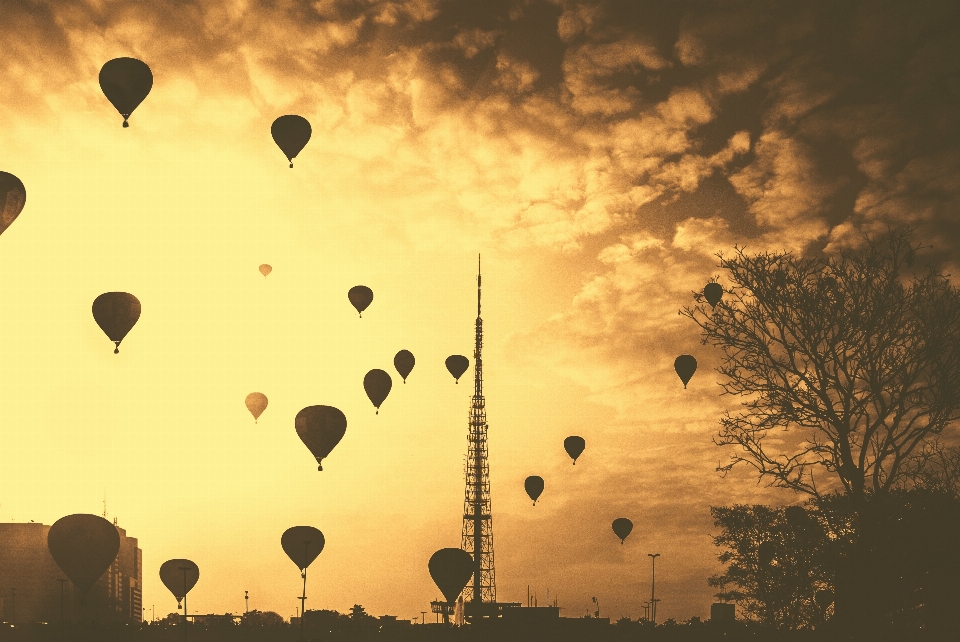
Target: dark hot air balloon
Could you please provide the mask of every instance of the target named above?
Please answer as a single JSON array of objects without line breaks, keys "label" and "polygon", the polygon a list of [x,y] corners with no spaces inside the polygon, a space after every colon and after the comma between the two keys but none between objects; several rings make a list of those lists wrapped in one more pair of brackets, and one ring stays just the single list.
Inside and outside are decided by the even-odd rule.
[{"label": "dark hot air balloon", "polygon": [[697,369],[697,363],[695,358],[690,355],[681,355],[675,359],[675,370],[680,378],[684,385],[684,389],[686,389],[687,384]]},{"label": "dark hot air balloon", "polygon": [[130,127],[127,120],[135,109],[145,98],[150,92],[153,82],[153,75],[148,65],[137,59],[126,57],[122,57],[111,60],[104,64],[99,73],[99,83],[104,94],[123,117],[123,127]]},{"label": "dark hot air balloon", "polygon": [[120,537],[116,526],[100,516],[89,514],[74,514],[60,518],[49,529],[47,538],[49,551],[58,566],[79,591],[84,596],[116,559],[120,546]]},{"label": "dark hot air balloon", "polygon": [[258,269],[265,278],[272,272],[272,267],[268,264],[261,264]]},{"label": "dark hot air balloon", "polygon": [[459,355],[451,355],[446,358],[445,363],[447,369],[455,379],[457,384],[460,377],[467,369],[469,365],[469,361],[465,356]]},{"label": "dark hot air balloon", "polygon": [[310,124],[306,119],[298,115],[284,115],[276,119],[271,126],[271,133],[275,142],[284,153],[290,162],[289,168],[293,167],[292,161],[305,146],[310,139],[312,132]]},{"label": "dark hot air balloon", "polygon": [[613,521],[612,526],[614,532],[621,540],[621,545],[626,537],[631,533],[633,526],[632,521],[626,518],[618,518]]},{"label": "dark hot air balloon", "polygon": [[581,455],[585,448],[585,441],[582,437],[576,436],[569,436],[564,441],[564,448],[569,456],[573,459],[573,465],[575,465],[577,458]]},{"label": "dark hot air balloon", "polygon": [[25,187],[17,176],[0,170],[0,235],[6,230],[19,215],[25,204],[26,194]]},{"label": "dark hot air balloon", "polygon": [[431,576],[450,606],[455,602],[473,574],[474,570],[474,563],[471,554],[459,548],[444,548],[435,552],[431,557],[428,563],[428,568]]},{"label": "dark hot air balloon", "polygon": [[401,350],[395,355],[394,362],[395,368],[402,377],[404,382],[406,378],[412,370],[415,364],[415,359],[413,354],[407,350]]},{"label": "dark hot air balloon", "polygon": [[170,559],[163,563],[159,570],[159,575],[162,582],[171,592],[178,601],[178,610],[180,607],[180,602],[185,599],[186,595],[196,584],[199,578],[199,567],[189,559]]},{"label": "dark hot air balloon", "polygon": [[295,526],[286,530],[281,536],[281,545],[284,551],[300,570],[304,571],[321,552],[325,544],[325,539],[321,531],[311,526]]},{"label": "dark hot air balloon", "polygon": [[343,437],[347,424],[346,416],[336,407],[321,405],[316,405],[303,408],[297,415],[295,419],[296,430],[301,439],[315,457],[318,463],[318,470],[322,472],[322,459],[326,457]]},{"label": "dark hot air balloon", "polygon": [[712,282],[707,284],[703,289],[703,293],[709,304],[714,308],[721,299],[723,294],[723,290],[719,283]]},{"label": "dark hot air balloon", "polygon": [[392,379],[388,373],[380,369],[371,369],[365,376],[363,382],[364,389],[368,397],[377,410],[376,414],[378,414],[378,409],[389,393],[392,387]]},{"label": "dark hot air balloon", "polygon": [[775,548],[773,543],[769,541],[765,541],[760,543],[757,550],[759,563],[765,566],[770,564],[775,559]]},{"label": "dark hot air balloon", "polygon": [[524,486],[528,495],[533,501],[534,507],[538,498],[541,495],[544,488],[544,480],[539,476],[530,476],[525,479]]},{"label": "dark hot air balloon", "polygon": [[98,296],[93,303],[92,312],[96,322],[104,333],[115,343],[115,354],[119,352],[119,345],[138,320],[141,313],[141,305],[139,301],[134,295],[123,292],[108,292]]},{"label": "dark hot air balloon", "polygon": [[352,287],[348,292],[348,298],[351,303],[357,310],[362,319],[362,312],[369,306],[373,299],[373,293],[370,288],[362,285]]},{"label": "dark hot air balloon", "polygon": [[256,422],[268,405],[268,398],[263,394],[259,392],[254,392],[247,395],[245,399],[245,404],[250,413],[252,414]]}]

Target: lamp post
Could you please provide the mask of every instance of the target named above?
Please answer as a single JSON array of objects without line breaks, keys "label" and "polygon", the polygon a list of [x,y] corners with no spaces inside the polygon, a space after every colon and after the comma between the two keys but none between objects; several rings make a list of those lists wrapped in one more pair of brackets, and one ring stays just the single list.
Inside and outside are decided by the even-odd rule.
[{"label": "lamp post", "polygon": [[245,590],[245,598],[244,596],[245,602],[245,613],[249,612],[248,592],[249,591]]},{"label": "lamp post", "polygon": [[425,613],[427,612],[421,612],[421,624],[425,624]]},{"label": "lamp post", "polygon": [[651,614],[653,623],[656,624],[656,609],[655,588],[655,559],[661,555],[657,553],[655,554],[648,554],[652,560],[652,574],[651,597]]}]

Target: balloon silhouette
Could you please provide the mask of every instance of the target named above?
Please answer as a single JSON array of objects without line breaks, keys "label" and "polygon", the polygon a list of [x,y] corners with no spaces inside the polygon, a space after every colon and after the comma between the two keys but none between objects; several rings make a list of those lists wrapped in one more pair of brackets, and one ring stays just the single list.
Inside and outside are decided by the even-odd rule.
[{"label": "balloon silhouette", "polygon": [[474,572],[474,562],[470,553],[458,548],[444,548],[435,552],[431,557],[428,563],[428,568],[431,576],[449,604],[453,604],[457,599]]},{"label": "balloon silhouette", "polygon": [[539,476],[530,476],[525,479],[524,486],[528,495],[533,501],[533,505],[535,506],[537,500],[542,493],[544,486],[544,480]]},{"label": "balloon silhouette", "polygon": [[272,272],[272,267],[268,264],[261,264],[258,269],[265,278]]},{"label": "balloon silhouette", "polygon": [[266,408],[268,404],[268,398],[263,394],[259,392],[254,392],[247,395],[245,399],[245,405],[255,419],[255,423]]},{"label": "balloon silhouette", "polygon": [[392,387],[392,379],[388,373],[379,369],[373,369],[368,372],[364,378],[363,384],[366,394],[377,410],[376,414],[378,414],[378,409],[389,393]]},{"label": "balloon silhouette", "polygon": [[111,60],[104,64],[99,73],[99,83],[104,94],[123,117],[123,128],[130,127],[127,120],[135,109],[145,98],[151,90],[153,82],[153,76],[149,66],[137,59],[126,57],[122,57]]},{"label": "balloon silhouette", "polygon": [[321,552],[325,544],[325,539],[321,531],[311,526],[295,526],[286,530],[281,536],[281,545],[284,551],[300,570],[304,571]]},{"label": "balloon silhouette", "polygon": [[21,212],[25,204],[26,194],[25,187],[17,176],[0,170],[0,235],[8,228]]},{"label": "balloon silhouette", "polygon": [[315,457],[318,463],[318,470],[322,471],[322,459],[326,457],[343,437],[347,424],[346,416],[336,407],[321,405],[304,407],[297,415],[295,419],[296,430],[301,439]]},{"label": "balloon silhouette", "polygon": [[712,282],[707,284],[703,289],[703,293],[709,304],[714,308],[721,299],[723,294],[723,290],[719,283]]},{"label": "balloon silhouette", "polygon": [[93,303],[92,312],[96,322],[104,333],[115,343],[115,354],[119,352],[119,345],[138,320],[141,313],[141,305],[139,301],[134,295],[123,292],[108,292],[98,296]]},{"label": "balloon silhouette", "polygon": [[768,541],[764,541],[759,544],[757,551],[758,555],[758,559],[761,565],[768,565],[775,559],[775,551],[774,544]]},{"label": "balloon silhouette", "polygon": [[401,350],[395,355],[394,362],[395,368],[402,377],[404,382],[406,378],[412,370],[415,364],[415,359],[413,354],[407,350]]},{"label": "balloon silhouette", "polygon": [[292,161],[304,147],[310,139],[312,132],[309,122],[304,118],[298,115],[284,115],[276,119],[271,126],[271,133],[275,142],[284,153],[290,162],[289,168],[293,167]]},{"label": "balloon silhouette", "polygon": [[60,518],[49,529],[47,538],[49,551],[58,566],[80,592],[84,596],[116,559],[120,546],[120,537],[116,526],[100,516],[89,514],[74,514]]},{"label": "balloon silhouette", "polygon": [[697,369],[697,363],[695,358],[690,355],[681,355],[675,359],[675,370],[680,378],[684,385],[684,389],[686,389],[687,384]]},{"label": "balloon silhouette", "polygon": [[612,526],[614,532],[621,540],[621,545],[626,537],[631,533],[633,526],[632,521],[626,518],[618,518],[613,521]]},{"label": "balloon silhouette", "polygon": [[469,361],[465,356],[459,355],[451,355],[446,358],[445,363],[447,369],[455,379],[457,384],[460,377],[467,369],[469,365]]},{"label": "balloon silhouette", "polygon": [[191,589],[195,586],[199,578],[199,567],[189,559],[171,559],[163,563],[159,570],[159,575],[162,582],[171,592],[178,601],[178,610],[180,607],[180,603]]},{"label": "balloon silhouette", "polygon": [[582,437],[576,436],[569,436],[564,441],[564,448],[569,456],[573,459],[573,465],[575,465],[577,459],[585,449],[585,441]]},{"label": "balloon silhouette", "polygon": [[369,306],[373,299],[373,293],[371,289],[362,285],[352,287],[348,292],[348,298],[353,306],[356,308],[361,318],[362,318],[362,312]]}]

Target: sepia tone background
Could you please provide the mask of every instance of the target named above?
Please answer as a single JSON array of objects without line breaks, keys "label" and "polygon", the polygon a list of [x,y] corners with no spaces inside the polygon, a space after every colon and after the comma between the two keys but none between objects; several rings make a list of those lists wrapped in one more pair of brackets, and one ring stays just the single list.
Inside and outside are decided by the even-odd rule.
[{"label": "sepia tone background", "polygon": [[[637,618],[650,590],[649,553],[657,552],[658,619],[708,616],[712,592],[705,578],[718,570],[708,506],[743,502],[794,503],[803,498],[759,487],[747,470],[721,478],[714,470],[729,454],[711,443],[719,413],[737,401],[718,395],[715,354],[677,312],[717,272],[715,254],[739,244],[749,250],[833,251],[892,225],[915,224],[929,260],[956,274],[960,188],[960,14],[955,2],[850,2],[430,1],[0,1],[0,169],[17,175],[28,189],[25,210],[0,240],[0,520],[52,522],[70,513],[107,511],[143,548],[144,605],[159,616],[177,610],[156,572],[166,558],[190,558],[201,568],[190,612],[242,612],[245,589],[252,608],[294,615],[300,575],[278,545],[288,526],[311,525],[323,530],[328,544],[307,575],[308,607],[415,617],[440,595],[426,569],[433,550],[459,545],[471,369],[457,386],[442,365],[448,354],[472,355],[477,253],[483,256],[485,368],[498,600],[524,602],[528,584],[544,604],[547,588],[569,617],[600,607],[602,616]],[[96,81],[102,63],[119,56],[139,57],[153,69],[154,87],[125,128]],[[348,418],[347,434],[320,471],[292,427],[297,410],[313,403],[337,406]],[[129,291],[141,299],[143,314],[116,354],[89,311],[95,297],[105,291]],[[269,135],[273,119],[292,112],[310,120],[314,135],[291,169]],[[372,367],[392,372],[394,388],[376,416],[360,382]],[[359,283],[373,288],[374,302],[359,320],[345,293]],[[686,391],[673,371],[674,358],[688,352],[701,364]],[[418,362],[404,386],[391,365],[398,349],[412,350]],[[242,402],[252,390],[267,394],[270,405],[256,424]],[[547,487],[535,508],[522,490],[525,476],[542,475]],[[561,445],[573,433],[588,445],[574,468]],[[636,526],[622,547],[609,524],[622,515]]]}]

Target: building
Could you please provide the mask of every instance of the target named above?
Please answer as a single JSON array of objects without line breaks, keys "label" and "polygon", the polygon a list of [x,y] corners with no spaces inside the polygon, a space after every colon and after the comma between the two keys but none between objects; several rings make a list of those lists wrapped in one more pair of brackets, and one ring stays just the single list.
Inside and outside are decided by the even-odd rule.
[{"label": "building", "polygon": [[3,622],[16,623],[45,622],[49,623],[86,621],[138,623],[142,620],[141,590],[142,584],[142,554],[136,538],[127,537],[125,530],[117,526],[120,537],[120,549],[113,563],[94,585],[83,600],[49,553],[46,541],[50,525],[31,523],[0,523],[0,612]]}]

